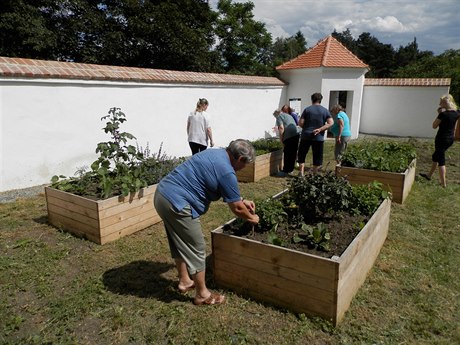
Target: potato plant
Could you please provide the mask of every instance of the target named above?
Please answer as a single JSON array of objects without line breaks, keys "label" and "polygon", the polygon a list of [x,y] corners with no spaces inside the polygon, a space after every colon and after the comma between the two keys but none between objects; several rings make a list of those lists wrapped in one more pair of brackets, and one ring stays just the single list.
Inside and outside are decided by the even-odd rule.
[{"label": "potato plant", "polygon": [[365,141],[358,143],[351,143],[342,157],[342,166],[352,167],[382,171],[400,173],[404,172],[416,156],[416,150],[411,144],[393,141],[389,142],[385,141]]},{"label": "potato plant", "polygon": [[375,182],[362,186],[351,186],[345,178],[336,176],[332,171],[320,174],[309,174],[302,178],[292,178],[288,184],[289,188],[281,197],[258,201],[256,211],[260,219],[258,226],[252,227],[252,231],[267,233],[266,240],[269,243],[286,247],[289,243],[304,244],[311,248],[322,251],[328,251],[331,237],[328,223],[339,221],[346,214],[353,215],[369,216],[373,214],[384,199],[390,197],[389,193],[384,191],[380,183]]}]

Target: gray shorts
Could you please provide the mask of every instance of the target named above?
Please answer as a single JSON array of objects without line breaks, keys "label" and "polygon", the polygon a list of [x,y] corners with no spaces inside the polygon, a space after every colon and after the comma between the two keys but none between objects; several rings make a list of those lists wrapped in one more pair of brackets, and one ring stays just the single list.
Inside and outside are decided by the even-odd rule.
[{"label": "gray shorts", "polygon": [[205,270],[206,262],[206,247],[205,240],[203,235],[199,218],[192,219],[190,206],[186,206],[182,211],[176,211],[169,201],[160,194],[157,189],[154,198],[154,205],[156,210],[163,221],[166,231],[172,259],[183,259],[186,263],[189,274],[192,275]]},{"label": "gray shorts", "polygon": [[343,137],[342,135],[341,139],[341,143],[339,144],[336,140],[335,144],[335,148],[334,152],[335,158],[336,160],[340,161],[342,156],[345,152],[347,148],[349,142],[351,138],[352,137],[348,136]]}]

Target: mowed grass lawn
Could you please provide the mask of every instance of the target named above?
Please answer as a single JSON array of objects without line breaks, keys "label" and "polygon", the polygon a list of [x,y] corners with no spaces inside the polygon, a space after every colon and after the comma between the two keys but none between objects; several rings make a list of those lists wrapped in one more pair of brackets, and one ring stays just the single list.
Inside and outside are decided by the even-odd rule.
[{"label": "mowed grass lawn", "polygon": [[[341,324],[337,328],[319,318],[296,314],[225,291],[228,299],[226,305],[215,307],[196,307],[191,302],[192,295],[182,295],[177,292],[176,272],[171,259],[162,223],[103,246],[73,236],[48,225],[44,195],[0,205],[0,344],[9,344],[447,344],[460,344],[459,276],[460,258],[460,143],[456,142],[447,153],[448,186],[445,190],[439,186],[436,178],[431,181],[417,179],[404,206],[393,203],[389,235],[371,272],[354,299]],[[286,179],[270,177],[255,183],[241,184],[242,194],[247,198],[269,197],[285,188]],[[223,202],[215,202],[201,219],[210,254],[210,232],[233,216]],[[434,140],[410,139],[418,151],[417,172],[428,171]],[[325,150],[328,170],[335,166],[332,159],[333,142],[328,141]],[[211,288],[217,289],[210,273],[207,281]],[[385,138],[389,140],[409,140],[404,138]],[[310,152],[306,160],[312,161]]]}]

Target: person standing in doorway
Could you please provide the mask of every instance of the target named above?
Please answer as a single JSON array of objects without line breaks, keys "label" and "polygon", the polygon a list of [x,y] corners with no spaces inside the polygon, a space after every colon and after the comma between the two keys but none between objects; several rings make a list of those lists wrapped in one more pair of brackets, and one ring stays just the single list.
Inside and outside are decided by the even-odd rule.
[{"label": "person standing in doorway", "polygon": [[302,129],[298,153],[299,173],[300,177],[304,175],[305,163],[305,159],[311,146],[312,147],[313,157],[313,173],[317,173],[323,162],[323,152],[325,131],[334,124],[329,110],[322,106],[321,103],[323,96],[319,93],[315,93],[311,95],[312,105],[305,108],[299,121],[299,125]]},{"label": "person standing in doorway", "polygon": [[350,122],[348,116],[341,105],[337,104],[331,108],[331,114],[333,117],[334,124],[331,126],[330,131],[334,136],[335,140],[335,148],[334,153],[337,164],[340,164],[341,160],[341,157],[346,150],[351,137]]},{"label": "person standing in doorway", "polygon": [[206,150],[209,141],[209,143],[212,148],[214,145],[213,136],[211,126],[210,118],[206,111],[208,107],[208,101],[204,98],[200,98],[197,103],[195,111],[191,112],[188,117],[187,126],[187,132],[189,145],[191,149],[193,155],[199,152]]},{"label": "person standing in doorway", "polygon": [[432,165],[428,174],[420,173],[421,176],[430,181],[437,167],[439,173],[440,183],[442,187],[446,187],[447,183],[446,177],[445,154],[447,150],[454,142],[454,132],[456,123],[460,117],[460,113],[457,110],[457,106],[452,96],[450,94],[440,98],[440,101],[438,110],[438,114],[432,125],[433,129],[438,129],[435,139],[435,150],[432,156]]}]

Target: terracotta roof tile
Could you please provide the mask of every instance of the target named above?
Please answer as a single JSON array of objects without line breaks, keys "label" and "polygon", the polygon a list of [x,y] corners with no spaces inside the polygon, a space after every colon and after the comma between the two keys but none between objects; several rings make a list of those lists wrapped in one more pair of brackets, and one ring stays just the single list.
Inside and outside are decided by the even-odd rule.
[{"label": "terracotta roof tile", "polygon": [[316,45],[297,57],[275,68],[278,70],[314,68],[323,67],[355,68],[368,68],[368,66],[357,57],[338,41],[338,40],[331,36],[327,36],[327,37],[319,41]]},{"label": "terracotta roof tile", "polygon": [[366,86],[450,86],[451,82],[451,78],[366,78],[364,84]]},{"label": "terracotta roof tile", "polygon": [[[281,86],[285,85],[280,79],[269,77],[218,74],[212,73],[190,72],[103,65],[26,59],[2,57],[0,55],[0,77],[17,77],[43,79],[53,78],[58,79],[128,81],[159,83],[176,83],[199,84],[204,83],[213,84]],[[298,57],[278,67],[280,69],[326,67],[345,67],[362,68],[366,66],[335,39],[330,36],[320,41],[317,45]],[[364,86],[450,86],[451,78],[365,78]],[[335,57],[335,61],[331,61],[331,57]],[[338,63],[342,61],[348,62]]]},{"label": "terracotta roof tile", "polygon": [[0,56],[0,77],[17,77],[41,79],[68,79],[91,80],[122,81],[132,81],[150,83],[172,83],[203,84],[252,85],[279,86],[285,86],[284,82],[277,78],[271,77],[220,74],[214,73],[190,72],[129,67],[101,65],[67,62],[51,61],[3,57]]}]

